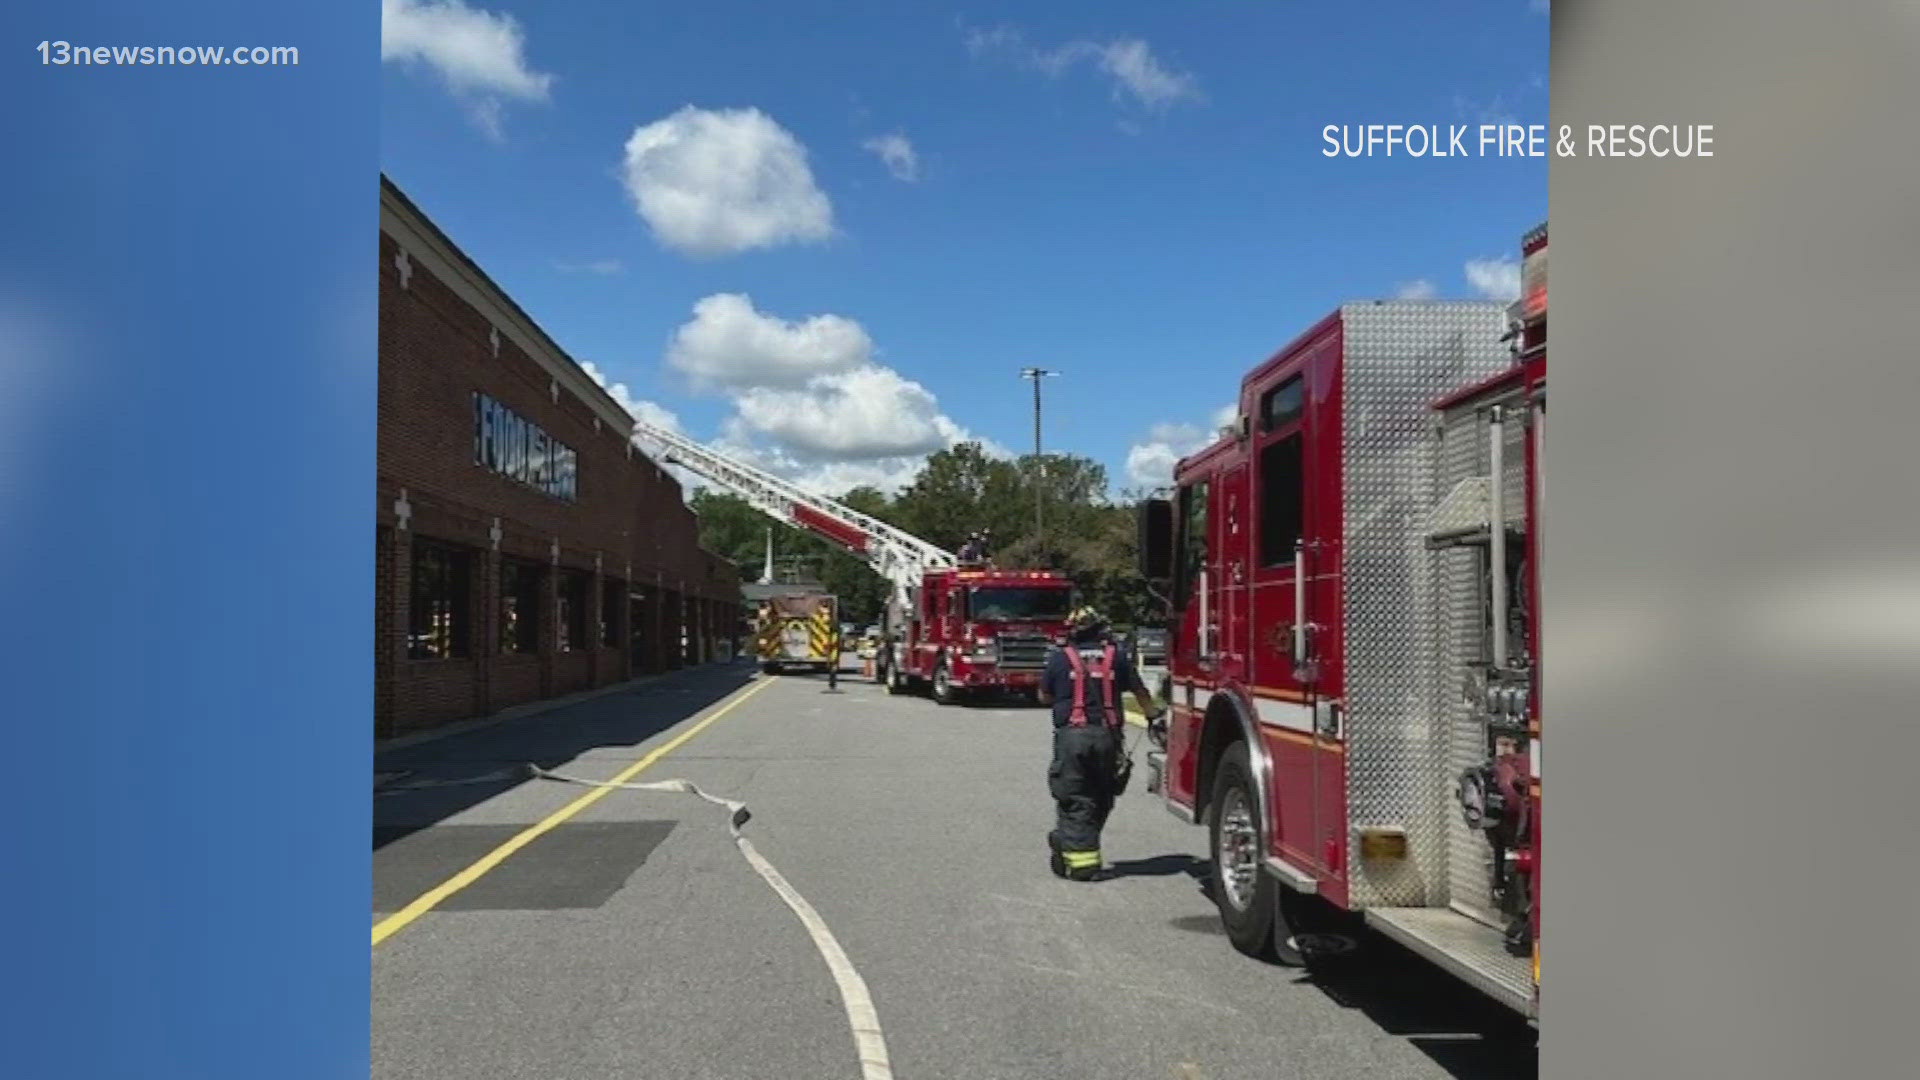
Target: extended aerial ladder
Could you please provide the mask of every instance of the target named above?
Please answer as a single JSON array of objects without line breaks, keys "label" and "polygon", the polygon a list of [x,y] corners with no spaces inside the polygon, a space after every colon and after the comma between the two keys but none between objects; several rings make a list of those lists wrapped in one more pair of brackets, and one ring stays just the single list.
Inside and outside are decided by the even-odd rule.
[{"label": "extended aerial ladder", "polygon": [[761,470],[733,460],[689,438],[644,421],[635,420],[634,438],[643,448],[653,450],[664,463],[680,466],[737,496],[761,512],[781,522],[825,538],[862,559],[892,587],[892,604],[895,611],[911,610],[920,584],[928,570],[956,567],[958,560],[955,554],[836,501],[812,493]]}]

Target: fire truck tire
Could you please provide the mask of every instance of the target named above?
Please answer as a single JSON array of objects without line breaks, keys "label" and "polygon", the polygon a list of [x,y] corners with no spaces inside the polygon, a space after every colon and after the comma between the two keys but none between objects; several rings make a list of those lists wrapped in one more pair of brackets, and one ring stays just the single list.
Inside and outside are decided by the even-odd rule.
[{"label": "fire truck tire", "polygon": [[[1209,824],[1211,863],[1209,885],[1229,941],[1243,954],[1263,959],[1274,958],[1279,884],[1264,870],[1260,856],[1265,834],[1263,815],[1253,783],[1249,752],[1245,742],[1237,742],[1226,750],[1216,773]],[[1249,828],[1253,848],[1247,849]]]},{"label": "fire truck tire", "polygon": [[893,657],[885,666],[884,673],[887,690],[890,695],[901,695],[906,693],[908,688],[905,675],[902,671],[897,657]]},{"label": "fire truck tire", "polygon": [[943,658],[937,664],[932,682],[932,697],[940,705],[953,705],[957,700],[958,695],[950,680],[950,670],[947,661]]}]

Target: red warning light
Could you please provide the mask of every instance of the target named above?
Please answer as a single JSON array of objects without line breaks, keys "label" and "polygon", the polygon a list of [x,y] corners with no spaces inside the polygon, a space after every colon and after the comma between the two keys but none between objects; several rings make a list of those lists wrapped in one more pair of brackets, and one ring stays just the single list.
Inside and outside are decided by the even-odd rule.
[{"label": "red warning light", "polygon": [[1545,316],[1547,308],[1547,249],[1543,246],[1524,258],[1522,268],[1523,300],[1522,307],[1523,317],[1530,321],[1537,320]]}]

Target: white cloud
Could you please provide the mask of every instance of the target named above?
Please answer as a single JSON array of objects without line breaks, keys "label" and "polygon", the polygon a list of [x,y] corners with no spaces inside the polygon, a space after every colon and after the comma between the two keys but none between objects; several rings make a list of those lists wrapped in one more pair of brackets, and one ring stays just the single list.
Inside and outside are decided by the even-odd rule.
[{"label": "white cloud", "polygon": [[690,377],[698,389],[759,387],[798,390],[815,377],[848,372],[870,363],[874,350],[873,341],[856,321],[830,313],[791,321],[756,311],[750,296],[724,293],[709,296],[695,303],[693,318],[679,327],[669,345],[666,358],[668,365]]},{"label": "white cloud", "polygon": [[1163,487],[1171,484],[1173,470],[1178,461],[1212,444],[1220,429],[1230,425],[1238,414],[1237,405],[1231,403],[1216,410],[1211,416],[1212,426],[1209,430],[1189,423],[1163,423],[1152,426],[1143,441],[1129,447],[1125,462],[1126,475],[1132,486],[1150,488]]},{"label": "white cloud", "polygon": [[525,59],[525,35],[513,16],[469,7],[460,0],[382,0],[382,61],[422,63],[435,70],[452,94],[466,104],[476,122],[492,137],[501,138],[501,108],[504,100],[546,102],[554,76],[532,70]]},{"label": "white cloud", "polygon": [[1396,296],[1400,299],[1409,300],[1422,300],[1433,299],[1437,294],[1437,289],[1431,281],[1424,279],[1419,279],[1399,285]]},{"label": "white cloud", "polygon": [[971,30],[967,36],[968,49],[977,56],[1003,55],[1020,65],[1058,78],[1087,60],[1111,79],[1115,98],[1129,97],[1147,108],[1160,110],[1182,101],[1200,101],[1203,97],[1194,76],[1168,69],[1154,54],[1146,42],[1132,38],[1102,43],[1078,39],[1052,50],[1042,50],[1028,43],[1020,31],[1006,26],[989,31]]},{"label": "white cloud", "polygon": [[1128,451],[1125,462],[1126,475],[1133,486],[1152,489],[1170,485],[1174,467],[1183,455],[1164,442],[1132,445]]},{"label": "white cloud", "polygon": [[894,178],[906,182],[913,182],[919,178],[919,160],[916,152],[910,141],[903,134],[895,133],[866,140],[861,146],[879,157]]},{"label": "white cloud", "polygon": [[1113,42],[1098,50],[1099,65],[1128,92],[1145,105],[1158,108],[1189,98],[1199,97],[1197,85],[1191,76],[1169,71],[1152,54],[1145,42],[1137,40]]},{"label": "white cloud", "polygon": [[735,407],[712,446],[720,452],[823,493],[834,494],[865,483],[892,491],[917,476],[925,455],[967,441],[980,441],[988,454],[1011,457],[1003,447],[973,437],[940,410],[936,396],[924,386],[875,361],[875,344],[858,321],[830,313],[790,319],[757,310],[745,294],[714,294],[697,302],[691,319],[680,326],[666,348],[666,365],[688,376],[697,389],[726,395]]},{"label": "white cloud", "polygon": [[856,487],[869,486],[892,495],[913,481],[925,465],[924,455],[881,458],[857,461],[821,461],[805,459],[779,446],[770,446],[758,441],[755,433],[737,416],[725,423],[721,436],[709,444],[714,450],[742,463],[770,473],[816,494],[837,497]]},{"label": "white cloud", "polygon": [[1484,259],[1470,261],[1465,264],[1464,272],[1469,285],[1484,297],[1497,300],[1510,301],[1517,299],[1520,293],[1520,267],[1518,262],[1510,259]]},{"label": "white cloud", "polygon": [[[624,383],[613,382],[592,362],[583,361],[580,365],[586,374],[607,391],[617,404],[635,419],[677,435],[687,435],[684,425],[675,413],[653,401],[634,398]],[[651,441],[643,438],[635,438],[635,445],[652,459],[679,484],[684,497],[705,485],[705,481],[697,475],[675,465],[660,462],[658,452]]]},{"label": "white cloud", "polygon": [[808,459],[842,461],[924,455],[964,440],[965,432],[940,412],[934,395],[919,384],[883,366],[867,366],[856,370],[816,377],[803,389],[788,390],[754,387],[735,399],[740,421],[749,429]]},{"label": "white cloud", "polygon": [[582,370],[608,393],[629,415],[653,425],[675,432],[685,432],[681,422],[673,412],[654,402],[633,397],[625,383],[613,382],[591,362],[581,362]]},{"label": "white cloud", "polygon": [[636,128],[625,146],[623,180],[637,211],[663,245],[690,255],[712,257],[789,243],[824,240],[833,234],[831,202],[815,183],[803,144],[759,109],[709,110],[686,106],[668,117]]}]

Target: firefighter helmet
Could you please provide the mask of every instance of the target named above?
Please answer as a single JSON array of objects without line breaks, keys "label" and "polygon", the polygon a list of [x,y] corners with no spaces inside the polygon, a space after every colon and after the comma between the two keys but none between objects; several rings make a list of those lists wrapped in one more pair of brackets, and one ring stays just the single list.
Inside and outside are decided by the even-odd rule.
[{"label": "firefighter helmet", "polygon": [[1092,606],[1082,606],[1071,613],[1068,620],[1070,632],[1076,637],[1083,638],[1103,632],[1107,626],[1107,620]]}]

